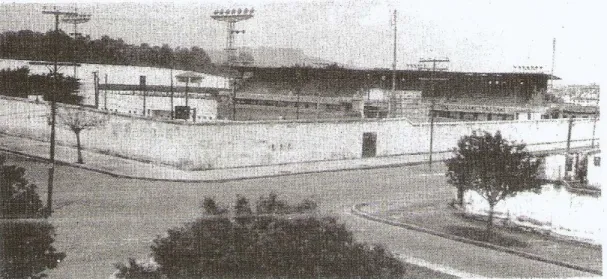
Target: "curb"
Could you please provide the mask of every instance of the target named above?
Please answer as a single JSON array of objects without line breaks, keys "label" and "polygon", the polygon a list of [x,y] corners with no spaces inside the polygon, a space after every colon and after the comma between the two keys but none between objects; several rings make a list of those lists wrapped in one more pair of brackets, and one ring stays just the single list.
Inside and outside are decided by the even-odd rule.
[{"label": "curb", "polygon": [[569,263],[545,258],[537,255],[515,250],[501,246],[474,240],[458,236],[429,229],[415,225],[385,219],[374,216],[368,213],[363,212],[360,208],[369,204],[370,203],[361,203],[355,205],[351,208],[351,212],[355,215],[359,217],[378,222],[390,225],[421,232],[426,233],[448,239],[478,246],[512,254],[522,257],[543,262],[590,273],[598,275],[602,275],[602,270],[598,270]]},{"label": "curb", "polygon": [[[56,160],[56,164],[73,167],[95,172],[112,176],[117,178],[132,179],[148,181],[178,182],[187,183],[221,183],[233,181],[239,181],[252,179],[276,177],[309,174],[334,172],[356,170],[365,170],[385,168],[392,168],[406,166],[412,166],[426,164],[428,163],[425,161],[407,162],[401,163],[395,163],[382,165],[370,166],[366,165],[358,167],[354,167],[322,170],[294,172],[284,172],[273,174],[254,176],[232,178],[220,179],[179,179],[146,177],[121,174],[81,164],[74,163],[61,160]],[[5,148],[6,147],[0,147],[0,151],[43,162],[48,162],[48,158],[30,154]],[[437,160],[433,164],[441,162],[444,160]]]}]

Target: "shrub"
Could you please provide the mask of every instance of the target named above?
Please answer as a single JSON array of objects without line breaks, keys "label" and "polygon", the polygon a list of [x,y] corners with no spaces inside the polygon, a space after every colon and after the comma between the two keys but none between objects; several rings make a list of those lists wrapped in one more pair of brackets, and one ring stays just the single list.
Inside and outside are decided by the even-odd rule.
[{"label": "shrub", "polygon": [[[301,214],[291,215],[284,213],[298,209],[308,209],[317,207],[315,202],[308,200],[297,206],[290,206],[285,202],[279,200],[274,193],[259,199],[256,213],[252,213],[245,197],[238,197],[235,207],[235,217],[231,219],[227,213],[202,217],[179,228],[170,229],[166,236],[156,238],[151,248],[154,261],[160,266],[154,276],[163,276],[163,278],[200,278],[211,277],[234,278],[249,278],[290,277],[305,278],[322,277],[341,278],[345,277],[374,278],[402,277],[405,271],[404,265],[382,247],[355,242],[351,233],[333,217],[320,217],[310,214]],[[130,265],[133,272],[142,267],[131,261]],[[123,274],[136,274],[126,269],[122,264]],[[120,278],[141,278],[134,275]],[[209,200],[204,204],[213,204],[217,205]]]},{"label": "shrub", "polygon": [[54,241],[54,229],[52,225],[45,221],[30,221],[0,220],[0,278],[40,278],[45,277],[44,271],[55,268],[61,260],[65,259],[65,253],[58,253],[52,245]]},{"label": "shrub", "polygon": [[36,185],[29,183],[25,178],[25,169],[17,166],[9,166],[5,165],[6,160],[6,156],[0,156],[0,218],[35,218],[42,217],[43,211],[43,205],[36,191]]}]

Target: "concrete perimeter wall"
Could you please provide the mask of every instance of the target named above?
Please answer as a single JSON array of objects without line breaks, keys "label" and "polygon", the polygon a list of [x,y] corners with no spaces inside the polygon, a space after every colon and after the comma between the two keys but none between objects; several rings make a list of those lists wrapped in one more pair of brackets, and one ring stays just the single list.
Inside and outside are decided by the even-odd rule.
[{"label": "concrete perimeter wall", "polygon": [[[189,123],[150,120],[131,115],[111,114],[107,126],[82,132],[82,142],[85,149],[141,160],[171,165],[186,169],[206,169],[278,164],[312,161],[362,158],[363,133],[371,132],[377,134],[377,156],[385,156],[426,153],[429,149],[430,124],[412,124],[404,119],[334,120],[308,121],[223,122]],[[568,124],[566,119],[549,119],[551,120],[436,123],[434,129],[434,152],[450,151],[462,136],[471,134],[473,130],[501,131],[506,138],[527,143],[532,150],[565,148]],[[49,105],[16,98],[0,97],[0,132],[48,141],[50,132],[47,118],[49,113]],[[572,134],[572,147],[589,145],[592,133],[592,120],[579,119],[574,122]],[[66,145],[75,145],[75,135],[59,124],[57,135],[58,143]],[[91,113],[103,114],[105,113],[90,109]],[[63,105],[58,105],[63,108],[70,108]]]}]

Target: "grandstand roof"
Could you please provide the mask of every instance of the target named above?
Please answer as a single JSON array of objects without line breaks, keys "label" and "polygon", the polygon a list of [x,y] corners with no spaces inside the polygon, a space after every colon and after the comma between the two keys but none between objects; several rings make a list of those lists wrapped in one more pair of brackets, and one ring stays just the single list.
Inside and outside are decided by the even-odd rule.
[{"label": "grandstand roof", "polygon": [[[240,67],[240,70],[247,71],[282,72],[291,72],[300,69],[313,72],[321,72],[342,73],[359,74],[386,75],[387,78],[392,76],[392,70],[388,69],[379,69],[375,68],[371,69],[357,68],[336,68],[332,67],[328,68],[310,67],[268,67],[246,66]],[[559,77],[545,73],[537,72],[469,72],[447,71],[435,71],[434,75],[460,76],[489,77],[501,76],[506,77],[541,77],[553,80],[560,80]],[[407,70],[402,69],[396,70],[396,74],[400,75],[404,74],[409,75],[427,75],[432,72],[429,70]]]}]

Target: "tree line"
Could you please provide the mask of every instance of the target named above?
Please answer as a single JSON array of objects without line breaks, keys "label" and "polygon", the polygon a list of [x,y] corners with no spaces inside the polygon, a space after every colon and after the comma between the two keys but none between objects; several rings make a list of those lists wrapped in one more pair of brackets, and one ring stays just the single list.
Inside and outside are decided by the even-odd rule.
[{"label": "tree line", "polygon": [[[0,95],[23,98],[28,98],[29,95],[41,95],[44,101],[50,101],[54,90],[54,79],[51,73],[45,75],[37,74],[31,74],[29,68],[23,67],[16,69],[4,69],[0,70]],[[57,79],[57,93],[55,96],[57,102],[77,105],[82,101],[82,97],[77,94],[80,85],[77,79],[69,76],[65,76],[59,73]]]},{"label": "tree line", "polygon": [[88,35],[74,38],[62,31],[57,32],[51,31],[44,33],[28,30],[0,32],[0,58],[52,61],[57,51],[58,60],[62,62],[70,62],[138,66],[157,67],[204,72],[215,72],[216,70],[206,52],[199,47],[195,46],[188,48],[178,47],[173,49],[167,43],[160,46],[152,46],[146,43],[135,45],[124,42],[121,38],[115,39],[105,35],[98,39],[91,39]]}]

